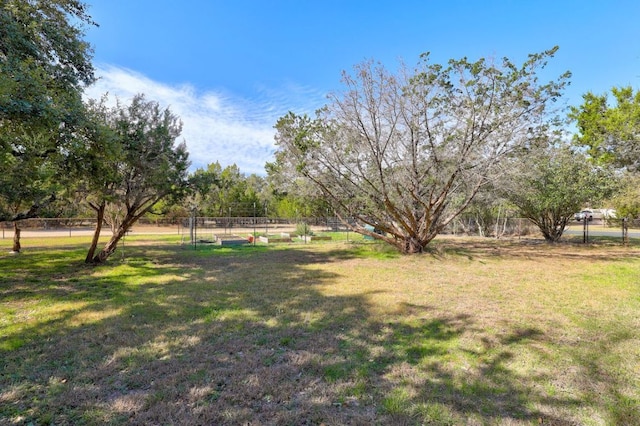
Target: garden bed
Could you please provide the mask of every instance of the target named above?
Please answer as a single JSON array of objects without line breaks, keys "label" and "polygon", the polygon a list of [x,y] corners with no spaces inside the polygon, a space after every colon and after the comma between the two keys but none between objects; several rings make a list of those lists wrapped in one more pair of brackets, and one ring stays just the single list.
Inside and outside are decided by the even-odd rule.
[{"label": "garden bed", "polygon": [[248,239],[240,237],[241,236],[231,235],[218,236],[220,235],[216,236],[216,244],[217,244],[221,246],[227,246],[240,245],[245,244],[249,242]]},{"label": "garden bed", "polygon": [[302,241],[304,242],[319,241],[328,241],[332,240],[332,236],[321,236],[311,235],[307,235],[305,236],[301,236],[297,237]]},{"label": "garden bed", "polygon": [[269,244],[270,243],[277,243],[292,242],[292,238],[290,237],[278,236],[259,236],[258,241]]}]

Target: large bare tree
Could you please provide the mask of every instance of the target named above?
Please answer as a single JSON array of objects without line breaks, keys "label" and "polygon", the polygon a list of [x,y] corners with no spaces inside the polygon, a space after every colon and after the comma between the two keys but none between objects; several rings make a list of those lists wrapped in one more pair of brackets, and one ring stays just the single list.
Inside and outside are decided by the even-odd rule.
[{"label": "large bare tree", "polygon": [[[351,227],[357,232],[383,240],[405,253],[421,252],[444,227],[466,208],[478,191],[498,173],[501,160],[515,153],[543,131],[549,117],[548,103],[559,96],[570,75],[568,72],[545,84],[539,84],[537,73],[558,48],[531,55],[520,67],[505,58],[498,64],[482,59],[472,63],[466,59],[452,60],[445,66],[431,63],[427,53],[413,70],[403,66],[394,74],[380,64],[369,61],[356,66],[354,75],[343,73],[344,91],[330,96],[330,103],[318,112],[315,119],[290,113],[277,122],[276,142],[279,147],[276,157],[282,171],[299,174],[310,180],[331,204],[340,218],[352,218]],[[365,225],[372,226],[381,233],[371,231]]]}]

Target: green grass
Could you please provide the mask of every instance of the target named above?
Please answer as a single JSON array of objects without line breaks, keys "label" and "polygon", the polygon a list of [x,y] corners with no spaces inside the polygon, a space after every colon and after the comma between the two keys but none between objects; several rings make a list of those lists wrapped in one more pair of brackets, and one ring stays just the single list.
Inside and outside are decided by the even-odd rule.
[{"label": "green grass", "polygon": [[592,425],[633,424],[640,415],[640,249],[636,246],[625,248],[604,241],[586,246],[572,243],[549,245],[537,240],[496,240],[468,238],[437,238],[428,254],[402,257],[378,244],[359,240],[232,247],[180,245],[180,236],[136,236],[126,238],[124,260],[120,250],[103,266],[83,265],[89,238],[56,238],[23,241],[24,253],[16,256],[7,254],[10,241],[0,241],[0,424],[350,424],[502,424],[506,425],[577,424]]}]

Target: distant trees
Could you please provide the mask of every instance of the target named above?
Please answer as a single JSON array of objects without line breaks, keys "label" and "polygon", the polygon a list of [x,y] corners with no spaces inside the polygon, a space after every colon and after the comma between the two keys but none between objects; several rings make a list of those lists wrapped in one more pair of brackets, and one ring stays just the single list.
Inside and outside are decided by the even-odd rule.
[{"label": "distant trees", "polygon": [[295,183],[282,181],[283,174],[272,171],[277,162],[267,164],[267,177],[254,174],[247,175],[241,172],[237,165],[233,164],[223,168],[218,162],[208,164],[206,168],[198,168],[190,175],[190,187],[192,191],[190,195],[183,203],[183,207],[189,210],[196,207],[198,216],[220,217],[235,216],[249,217],[254,215],[258,217],[268,216],[294,220],[298,218],[319,217],[324,217],[333,212],[321,198],[304,193]]},{"label": "distant trees", "polygon": [[354,75],[344,74],[345,93],[331,96],[331,102],[313,118],[289,113],[276,123],[277,160],[283,163],[280,170],[293,171],[309,180],[322,194],[339,216],[356,218],[360,224],[369,224],[384,233],[374,233],[359,225],[352,226],[355,231],[383,240],[405,253],[421,252],[438,233],[468,206],[480,189],[494,178],[502,161],[514,154],[547,128],[548,104],[560,95],[568,77],[568,72],[548,84],[539,84],[536,73],[555,52],[556,48],[531,56],[520,68],[505,58],[499,66],[487,61],[450,60],[447,66],[431,64],[427,54],[414,70],[403,67],[394,75],[381,65],[368,62],[356,66]]},{"label": "distant trees", "polygon": [[586,147],[590,156],[600,164],[613,166],[617,168],[624,168],[631,171],[640,171],[640,91],[634,92],[631,87],[614,88],[611,91],[614,101],[610,104],[607,94],[597,95],[590,92],[583,96],[583,104],[572,108],[571,116],[576,122],[579,130],[574,139],[577,144]]},{"label": "distant trees", "polygon": [[579,131],[574,137],[574,142],[578,145],[586,148],[589,155],[597,164],[618,170],[619,179],[623,182],[620,193],[615,196],[612,201],[620,217],[628,217],[635,218],[639,217],[640,207],[640,193],[637,188],[640,174],[640,92],[628,87],[611,88],[612,100],[606,94],[597,95],[590,92],[584,95],[582,105],[573,108],[570,115],[575,121]]},{"label": "distant trees", "polygon": [[228,166],[223,169],[219,162],[208,164],[207,169],[201,168],[196,169],[190,177],[191,187],[193,191],[192,198],[188,202],[193,203],[193,207],[197,207],[199,215],[218,217],[226,217],[232,213],[236,216],[252,216],[254,213],[259,216],[264,216],[265,192],[265,185],[264,178],[253,174],[248,176],[242,173],[236,164]]},{"label": "distant trees", "polygon": [[312,182],[300,175],[287,159],[287,152],[279,149],[275,154],[275,161],[266,163],[265,168],[267,173],[266,182],[268,186],[268,190],[271,195],[270,201],[271,209],[278,217],[293,219],[313,217],[327,217],[330,211],[333,216],[333,207],[327,203],[318,187],[314,186]]},{"label": "distant trees", "polygon": [[640,218],[640,173],[627,173],[621,174],[620,181],[620,187],[611,200],[612,205],[615,209],[617,218],[626,218],[635,219]]},{"label": "distant trees", "polygon": [[528,151],[526,161],[511,162],[498,192],[503,197],[517,207],[520,216],[528,219],[538,227],[545,239],[550,242],[557,242],[575,213],[581,210],[586,203],[594,203],[609,196],[613,187],[611,174],[589,162],[584,154],[574,151],[562,143],[534,148]]}]

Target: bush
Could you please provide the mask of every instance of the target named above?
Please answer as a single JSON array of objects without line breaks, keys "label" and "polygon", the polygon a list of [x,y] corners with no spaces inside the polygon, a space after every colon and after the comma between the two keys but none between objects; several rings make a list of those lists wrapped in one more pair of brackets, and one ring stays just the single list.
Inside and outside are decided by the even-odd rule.
[{"label": "bush", "polygon": [[304,222],[301,222],[296,225],[296,234],[300,236],[312,236],[313,234],[313,230],[312,232],[311,228],[308,223]]}]

